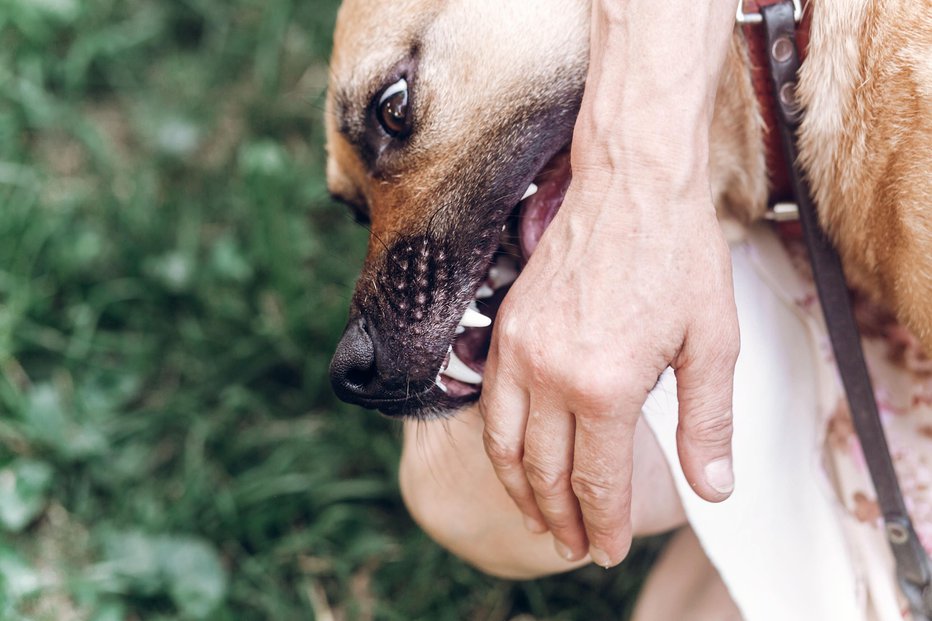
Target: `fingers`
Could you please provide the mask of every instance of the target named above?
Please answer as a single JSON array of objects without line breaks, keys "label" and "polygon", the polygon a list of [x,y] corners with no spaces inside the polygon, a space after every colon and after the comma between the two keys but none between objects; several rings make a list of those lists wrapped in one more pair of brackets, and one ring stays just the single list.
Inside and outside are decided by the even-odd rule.
[{"label": "fingers", "polygon": [[537,506],[534,494],[526,476],[523,463],[525,434],[528,416],[528,398],[526,392],[506,380],[499,379],[495,384],[484,388],[479,405],[484,421],[483,439],[485,450],[501,482],[525,517],[525,525],[531,532],[542,533],[547,531],[544,518]]},{"label": "fingers", "polygon": [[550,408],[532,399],[525,440],[525,449],[523,461],[527,479],[531,486],[538,506],[554,539],[555,548],[560,556],[569,561],[581,559],[587,553],[588,545],[578,503],[571,485],[571,478],[574,448],[575,420],[570,413],[558,408]]},{"label": "fingers", "polygon": [[734,487],[731,446],[732,428],[732,407],[734,370],[740,344],[736,319],[733,324],[719,329],[713,344],[708,342],[713,339],[688,338],[675,367],[679,408],[679,423],[677,431],[678,454],[685,476],[699,496],[711,502],[719,502],[728,498]]},{"label": "fingers", "polygon": [[635,425],[630,423],[624,418],[613,415],[599,414],[592,416],[577,415],[573,470],[571,478],[572,489],[579,502],[590,547],[589,551],[593,561],[604,567],[614,566],[626,557],[631,541],[630,508],[633,440]]}]

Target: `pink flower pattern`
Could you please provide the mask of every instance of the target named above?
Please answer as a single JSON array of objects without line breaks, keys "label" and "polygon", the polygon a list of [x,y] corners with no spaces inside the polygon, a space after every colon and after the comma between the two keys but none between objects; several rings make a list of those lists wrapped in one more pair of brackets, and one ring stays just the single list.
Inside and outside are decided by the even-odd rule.
[{"label": "pink flower pattern", "polygon": [[[932,553],[932,359],[909,330],[900,324],[883,305],[855,292],[855,315],[862,333],[862,341],[888,443],[906,503],[918,535],[927,552]],[[881,514],[838,378],[839,396],[832,412],[826,414],[826,448],[840,500],[846,511],[860,522],[872,524],[881,532],[882,524]],[[783,240],[791,262],[803,282],[803,288],[794,297],[795,304],[807,314],[821,314],[804,245],[796,240]],[[820,345],[819,350],[826,363],[834,365],[831,349]]]}]

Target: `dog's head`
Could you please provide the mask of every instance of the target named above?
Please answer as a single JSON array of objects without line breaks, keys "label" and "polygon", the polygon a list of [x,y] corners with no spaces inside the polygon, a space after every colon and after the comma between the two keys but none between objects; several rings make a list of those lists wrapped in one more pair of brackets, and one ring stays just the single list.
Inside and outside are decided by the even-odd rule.
[{"label": "dog's head", "polygon": [[568,151],[585,77],[588,48],[588,3],[553,0],[397,0],[393,2],[346,0],[338,17],[327,106],[328,182],[331,193],[371,226],[368,253],[352,300],[349,323],[331,363],[331,381],[340,398],[394,415],[425,416],[457,409],[477,399],[495,312],[563,198],[570,177]]}]

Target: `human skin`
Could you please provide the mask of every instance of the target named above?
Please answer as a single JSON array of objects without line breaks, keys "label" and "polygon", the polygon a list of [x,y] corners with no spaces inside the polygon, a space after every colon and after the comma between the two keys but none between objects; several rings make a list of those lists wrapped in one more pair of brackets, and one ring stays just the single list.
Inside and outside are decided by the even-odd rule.
[{"label": "human skin", "polygon": [[[407,420],[404,429],[404,445],[399,474],[401,489],[407,507],[418,524],[440,544],[486,573],[512,579],[529,579],[573,569],[589,562],[587,558],[570,562],[556,553],[549,535],[531,533],[523,526],[521,513],[505,491],[483,450],[483,422],[476,406],[460,411],[455,418],[427,421]],[[633,481],[632,529],[637,537],[668,531],[685,523],[685,516],[666,461],[659,446],[644,422],[636,426],[634,442],[635,463]]]},{"label": "human skin", "polygon": [[730,439],[733,374],[740,342],[727,246],[717,222],[709,185],[708,144],[715,94],[733,27],[734,3],[636,0],[593,0],[589,73],[571,151],[573,179],[561,208],[497,315],[480,404],[484,425],[484,446],[499,479],[524,516],[525,527],[533,533],[551,532],[559,556],[572,562],[588,555],[600,566],[614,566],[626,556],[631,540],[632,451],[636,423],[646,397],[665,368],[674,368],[679,405],[678,454],[685,476],[699,496],[714,503],[728,498],[733,488]]}]

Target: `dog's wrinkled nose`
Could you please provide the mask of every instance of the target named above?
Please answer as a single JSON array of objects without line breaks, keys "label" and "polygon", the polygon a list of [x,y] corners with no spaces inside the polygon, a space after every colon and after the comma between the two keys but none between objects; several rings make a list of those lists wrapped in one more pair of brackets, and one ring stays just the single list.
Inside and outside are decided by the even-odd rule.
[{"label": "dog's wrinkled nose", "polygon": [[346,401],[361,404],[372,398],[379,391],[374,342],[367,330],[367,324],[365,318],[359,318],[349,324],[340,341],[331,362],[330,371],[331,382],[334,390],[340,398]]}]

